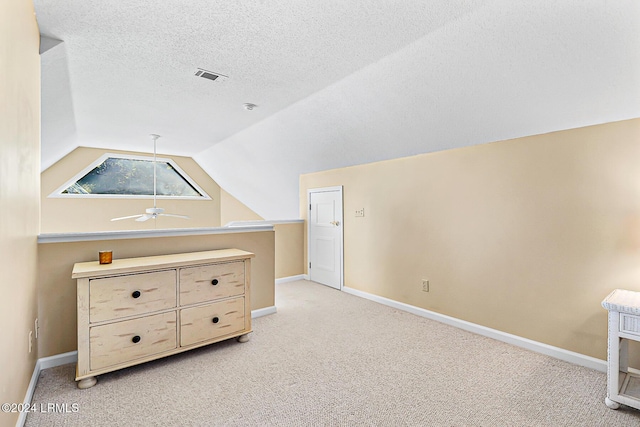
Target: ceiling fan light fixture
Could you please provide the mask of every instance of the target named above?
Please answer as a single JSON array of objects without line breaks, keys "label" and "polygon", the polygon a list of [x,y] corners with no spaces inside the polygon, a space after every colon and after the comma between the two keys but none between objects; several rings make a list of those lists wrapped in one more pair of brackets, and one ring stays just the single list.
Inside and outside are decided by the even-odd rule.
[{"label": "ceiling fan light fixture", "polygon": [[156,214],[154,215],[160,214],[164,212],[164,209],[155,207],[156,208],[146,208],[145,211],[148,214]]}]

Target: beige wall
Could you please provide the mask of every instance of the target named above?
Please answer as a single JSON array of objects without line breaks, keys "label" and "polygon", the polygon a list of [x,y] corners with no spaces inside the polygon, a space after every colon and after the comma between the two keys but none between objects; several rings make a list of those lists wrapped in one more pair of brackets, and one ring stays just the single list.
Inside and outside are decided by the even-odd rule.
[{"label": "beige wall", "polygon": [[38,271],[38,286],[40,330],[39,358],[77,350],[76,307],[76,284],[71,275],[74,263],[97,260],[99,250],[113,250],[113,258],[122,258],[157,255],[229,248],[236,248],[252,252],[256,255],[252,262],[252,281],[251,298],[252,310],[275,305],[274,298],[274,252],[275,240],[273,231],[236,233],[172,237],[164,237],[60,243],[42,243],[38,245],[39,262]]},{"label": "beige wall", "polygon": [[305,223],[283,223],[274,225],[275,231],[275,278],[283,278],[300,275],[304,274],[304,235]]},{"label": "beige wall", "polygon": [[[33,353],[28,353],[28,333],[33,330],[37,311],[36,287],[37,239],[39,224],[40,114],[40,80],[39,31],[35,20],[33,2],[18,0],[3,0],[0,4],[0,239],[0,269],[3,273],[0,286],[0,403],[18,403],[23,401],[35,365],[37,350],[35,339]],[[15,426],[18,414],[0,412],[0,426]]]},{"label": "beige wall", "polygon": [[189,220],[167,217],[160,217],[154,221],[138,222],[133,219],[111,222],[111,218],[137,214],[154,205],[152,199],[129,199],[101,198],[97,199],[79,198],[48,198],[51,193],[105,153],[123,153],[136,155],[149,156],[149,153],[128,152],[79,147],[41,173],[42,189],[42,233],[87,232],[117,230],[216,227],[220,227],[220,187],[210,177],[191,157],[169,156],[158,153],[158,157],[171,158],[210,196],[212,200],[192,200],[158,199],[158,207],[164,208],[165,212],[187,215]]},{"label": "beige wall", "polygon": [[261,217],[226,191],[222,190],[220,191],[221,207],[221,211],[220,215],[221,219],[221,225],[224,226],[233,221],[255,221],[264,219]]},{"label": "beige wall", "polygon": [[[640,120],[635,119],[359,166],[303,175],[300,179],[301,216],[306,218],[307,188],[344,185],[345,286],[357,289],[534,340],[601,359],[606,359],[607,317],[600,303],[615,288],[640,291]],[[431,292],[422,292],[422,278],[430,280]],[[354,210],[365,208],[365,217],[355,218]]]},{"label": "beige wall", "polygon": [[[304,223],[278,223],[274,225],[275,231],[275,278],[282,278],[304,274],[303,268],[304,258]],[[223,226],[234,221],[261,221],[264,219],[254,212],[227,192],[221,189],[220,193],[221,205],[221,223]]]}]

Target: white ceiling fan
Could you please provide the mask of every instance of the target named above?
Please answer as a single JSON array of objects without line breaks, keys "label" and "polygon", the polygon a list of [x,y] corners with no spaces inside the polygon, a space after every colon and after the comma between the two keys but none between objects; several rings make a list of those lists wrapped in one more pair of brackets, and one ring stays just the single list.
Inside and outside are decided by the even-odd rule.
[{"label": "white ceiling fan", "polygon": [[152,134],[150,135],[153,140],[154,146],[153,169],[153,208],[147,208],[144,214],[133,215],[124,217],[112,218],[111,221],[116,221],[136,218],[135,221],[142,222],[146,221],[150,219],[155,219],[159,216],[178,217],[176,218],[190,219],[188,216],[165,213],[163,208],[158,208],[156,204],[157,190],[156,160],[156,148],[157,140],[161,135]]}]

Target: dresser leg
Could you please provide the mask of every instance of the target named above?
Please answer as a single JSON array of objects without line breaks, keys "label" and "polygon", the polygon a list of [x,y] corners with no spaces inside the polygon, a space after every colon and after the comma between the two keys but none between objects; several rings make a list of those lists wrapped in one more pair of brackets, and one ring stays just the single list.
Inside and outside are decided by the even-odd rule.
[{"label": "dresser leg", "polygon": [[248,342],[249,340],[249,334],[246,334],[239,336],[237,339],[238,342],[243,343]]},{"label": "dresser leg", "polygon": [[94,386],[97,382],[97,378],[95,376],[91,377],[85,378],[79,381],[77,385],[79,389],[86,389]]},{"label": "dresser leg", "polygon": [[617,409],[621,406],[618,403],[611,400],[607,397],[606,396],[605,401],[606,406],[612,409]]}]

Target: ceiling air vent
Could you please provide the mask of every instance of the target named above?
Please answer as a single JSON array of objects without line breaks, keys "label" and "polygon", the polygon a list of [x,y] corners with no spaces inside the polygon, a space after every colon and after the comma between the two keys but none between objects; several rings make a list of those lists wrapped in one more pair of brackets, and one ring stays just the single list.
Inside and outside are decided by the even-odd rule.
[{"label": "ceiling air vent", "polygon": [[213,81],[214,80],[218,79],[220,77],[228,77],[221,74],[213,72],[198,68],[196,72],[195,71],[195,76],[196,76],[208,79]]}]

